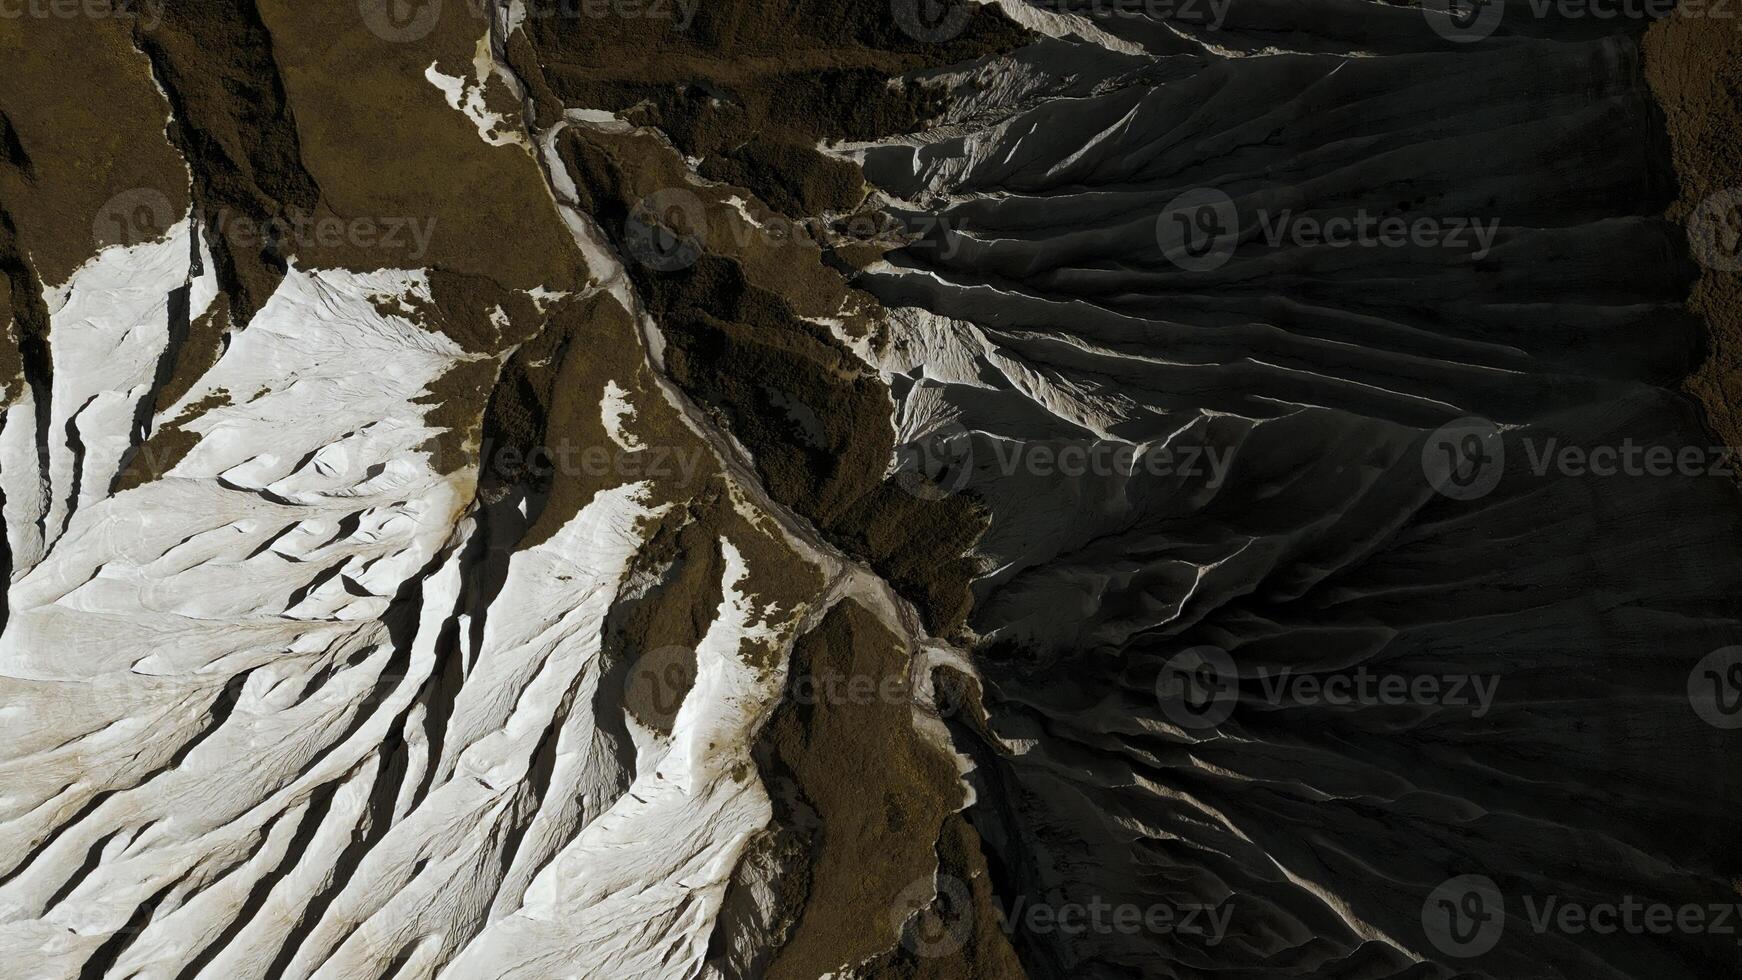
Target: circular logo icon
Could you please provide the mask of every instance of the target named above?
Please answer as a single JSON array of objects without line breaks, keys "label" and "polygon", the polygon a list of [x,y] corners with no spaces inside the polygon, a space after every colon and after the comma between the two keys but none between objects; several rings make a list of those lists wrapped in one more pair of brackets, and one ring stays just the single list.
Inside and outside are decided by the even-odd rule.
[{"label": "circular logo icon", "polygon": [[658,731],[669,733],[687,695],[694,685],[697,674],[697,651],[683,646],[664,646],[645,653],[631,666],[624,682],[625,708],[642,723]]},{"label": "circular logo icon", "polygon": [[962,424],[951,421],[900,447],[896,455],[895,481],[900,488],[912,496],[925,500],[938,500],[958,493],[966,488],[974,472],[972,435]]},{"label": "circular logo icon", "polygon": [[1156,220],[1156,238],[1164,256],[1177,267],[1190,272],[1207,272],[1220,268],[1232,257],[1239,241],[1239,216],[1233,199],[1221,190],[1201,188],[1188,191],[1173,198]]},{"label": "circular logo icon", "polygon": [[1456,43],[1473,43],[1489,37],[1499,28],[1504,16],[1504,0],[1425,0],[1422,9],[1432,29],[1442,37]]},{"label": "circular logo icon", "polygon": [[942,43],[953,39],[960,34],[972,15],[971,5],[965,0],[891,0],[891,10],[898,27],[912,39],[925,43]]},{"label": "circular logo icon", "polygon": [[1742,188],[1732,188],[1709,195],[1688,217],[1688,234],[1691,253],[1703,265],[1717,271],[1731,273],[1742,272]]},{"label": "circular logo icon", "polygon": [[1687,690],[1690,703],[1701,719],[1715,728],[1730,730],[1742,728],[1742,646],[1730,646],[1714,651],[1703,658],[1689,674]]},{"label": "circular logo icon", "polygon": [[1422,907],[1422,924],[1429,942],[1442,953],[1455,958],[1475,957],[1487,953],[1497,945],[1504,929],[1504,901],[1500,890],[1489,877],[1478,875],[1464,875],[1447,880],[1431,892]]},{"label": "circular logo icon", "polygon": [[1189,648],[1173,656],[1164,664],[1155,684],[1163,714],[1176,725],[1189,729],[1215,728],[1231,717],[1238,700],[1239,672],[1231,656],[1220,648],[1206,645]]},{"label": "circular logo icon", "polygon": [[383,40],[394,43],[408,43],[424,39],[434,30],[441,16],[441,0],[358,0],[360,13],[365,24],[372,33]]},{"label": "circular logo icon", "polygon": [[657,271],[664,272],[680,271],[694,265],[701,255],[706,229],[705,210],[701,200],[694,194],[684,189],[664,189],[641,199],[630,211],[624,230],[625,249],[632,258]]},{"label": "circular logo icon", "polygon": [[1477,417],[1466,417],[1447,424],[1431,433],[1422,448],[1421,465],[1430,485],[1442,495],[1458,500],[1473,500],[1487,495],[1497,486],[1504,469],[1504,446],[1499,429],[1491,422]]},{"label": "circular logo icon", "polygon": [[167,234],[177,217],[170,200],[163,192],[150,188],[137,188],[124,191],[112,197],[97,211],[93,226],[93,238],[99,248],[117,244],[132,246],[159,240]]},{"label": "circular logo icon", "polygon": [[890,914],[890,922],[900,934],[902,946],[920,958],[931,958],[953,954],[964,946],[970,937],[973,923],[973,909],[971,891],[965,882],[953,876],[943,875],[934,880],[928,877],[915,880],[898,895]]}]

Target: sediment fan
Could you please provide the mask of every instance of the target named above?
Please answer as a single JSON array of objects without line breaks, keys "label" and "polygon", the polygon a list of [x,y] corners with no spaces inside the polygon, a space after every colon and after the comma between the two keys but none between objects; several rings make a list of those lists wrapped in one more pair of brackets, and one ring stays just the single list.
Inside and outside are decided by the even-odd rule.
[{"label": "sediment fan", "polygon": [[1225,0],[973,4],[645,0],[184,0],[178,3],[30,5],[0,19],[0,568],[0,972],[22,978],[560,978],[1719,977],[1742,971],[1737,805],[1742,803],[1742,528],[1729,371],[1737,322],[1737,37],[1716,14],[1578,4]]}]

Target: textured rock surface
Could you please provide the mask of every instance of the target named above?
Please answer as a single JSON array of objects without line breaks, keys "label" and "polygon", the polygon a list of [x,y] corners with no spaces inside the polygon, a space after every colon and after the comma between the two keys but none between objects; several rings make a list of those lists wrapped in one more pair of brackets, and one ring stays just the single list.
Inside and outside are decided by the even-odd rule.
[{"label": "textured rock surface", "polygon": [[[132,11],[0,17],[0,568],[0,953],[18,978],[560,978],[1713,977],[1741,971],[1738,729],[1722,727],[1742,582],[1742,498],[1708,447],[1730,441],[1735,272],[1699,222],[1734,175],[1736,76],[1708,22],[1594,18],[1542,3],[1481,6],[1472,21],[1414,7],[1322,0],[1160,4],[632,3],[194,0]],[[1580,474],[1557,453],[1632,446],[1697,450],[1698,475]],[[1543,905],[1584,915],[1627,903],[1701,911],[1702,927],[1575,929]],[[1458,231],[1452,241],[1325,242],[1340,218]],[[1380,685],[1346,703],[1325,694],[1361,677]]]}]

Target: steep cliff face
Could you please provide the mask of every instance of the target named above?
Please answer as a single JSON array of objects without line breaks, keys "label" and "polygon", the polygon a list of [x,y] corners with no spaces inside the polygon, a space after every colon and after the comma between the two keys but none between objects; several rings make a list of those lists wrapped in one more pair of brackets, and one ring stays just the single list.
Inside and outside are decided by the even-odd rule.
[{"label": "steep cliff face", "polygon": [[1705,977],[1737,972],[1739,903],[1742,509],[1731,459],[1736,75],[1709,17],[1597,16],[1587,4],[1269,2],[995,4],[498,0],[35,5],[0,20],[0,568],[0,950],[23,978]]}]

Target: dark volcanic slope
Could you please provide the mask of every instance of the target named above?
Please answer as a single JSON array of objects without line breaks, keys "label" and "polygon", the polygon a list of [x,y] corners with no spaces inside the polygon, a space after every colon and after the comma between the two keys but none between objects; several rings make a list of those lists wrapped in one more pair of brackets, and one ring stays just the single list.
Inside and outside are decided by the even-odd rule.
[{"label": "dark volcanic slope", "polygon": [[[1088,57],[1074,37],[1018,52],[1002,82],[1014,113],[986,108],[949,141],[868,149],[867,174],[914,205],[934,201],[951,233],[864,278],[878,298],[952,319],[918,318],[915,349],[962,352],[956,365],[916,353],[895,363],[916,413],[973,430],[969,488],[995,515],[980,548],[996,561],[975,589],[992,718],[973,821],[992,846],[1004,902],[1210,905],[1229,914],[1227,936],[1017,929],[1016,948],[1034,977],[1712,977],[1742,967],[1733,934],[1536,929],[1528,911],[1546,903],[1736,903],[1738,736],[1703,722],[1688,703],[1689,672],[1710,652],[1737,642],[1742,553],[1737,492],[1680,380],[1702,357],[1702,326],[1682,308],[1697,269],[1665,211],[1677,192],[1663,123],[1641,75],[1638,22],[1544,21],[1514,3],[1494,36],[1474,44],[1445,41],[1418,11],[1359,4],[1234,2],[1221,31],[1107,17],[1101,43],[1135,42],[1131,55]],[[1498,221],[1492,247],[1343,247],[1264,237],[1278,216],[1357,217]],[[1039,449],[1099,441],[1231,453],[1227,477],[1094,473],[1076,479],[1036,474]],[[1466,874],[1492,878],[1505,910],[1493,950],[1461,958],[1429,937],[1424,905],[1441,882]],[[1157,221],[1181,195],[1205,188],[1228,194],[1238,207],[1238,247],[1187,270],[1158,248]],[[1700,476],[1576,475],[1554,462],[1562,448],[1699,447]],[[1227,651],[1240,679],[1225,676],[1209,724],[1186,724],[1166,665],[1203,645]],[[1472,416],[1492,490],[1438,494],[1423,466],[1451,445],[1436,428]],[[1322,680],[1370,675],[1439,685],[1439,696],[1331,706],[1281,672]],[[1459,703],[1451,684],[1493,684],[1491,709]]]}]

